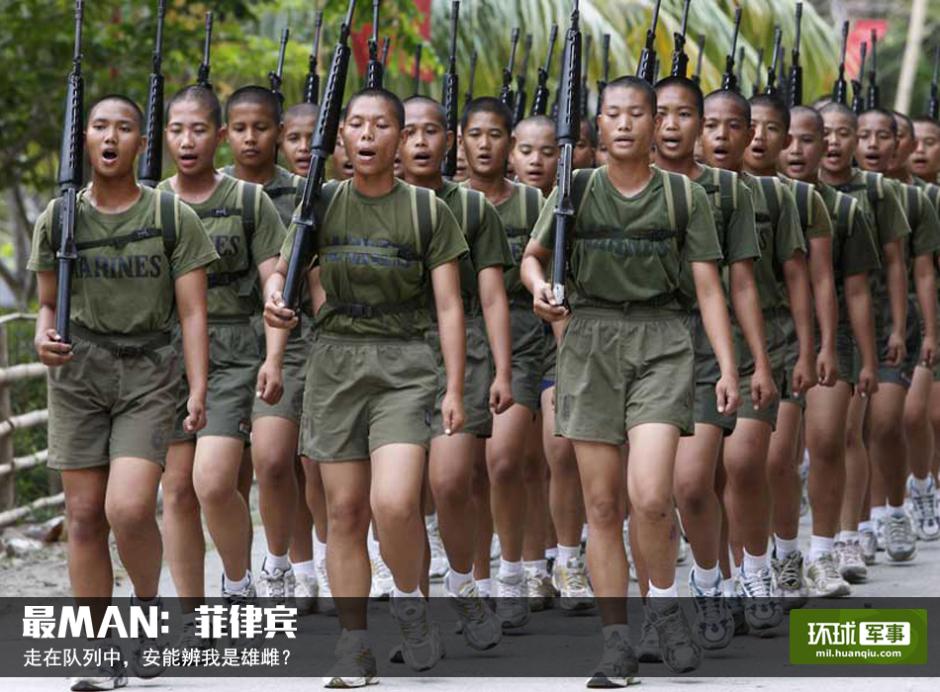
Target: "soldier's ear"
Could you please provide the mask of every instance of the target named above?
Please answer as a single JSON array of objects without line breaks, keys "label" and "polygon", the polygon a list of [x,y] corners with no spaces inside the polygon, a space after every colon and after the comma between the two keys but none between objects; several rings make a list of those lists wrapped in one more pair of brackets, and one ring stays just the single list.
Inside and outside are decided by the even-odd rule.
[{"label": "soldier's ear", "polygon": [[145,134],[141,134],[137,151],[137,155],[141,155],[145,151],[148,139]]},{"label": "soldier's ear", "polygon": [[453,145],[456,138],[454,132],[448,130],[446,138],[446,150],[449,151]]}]

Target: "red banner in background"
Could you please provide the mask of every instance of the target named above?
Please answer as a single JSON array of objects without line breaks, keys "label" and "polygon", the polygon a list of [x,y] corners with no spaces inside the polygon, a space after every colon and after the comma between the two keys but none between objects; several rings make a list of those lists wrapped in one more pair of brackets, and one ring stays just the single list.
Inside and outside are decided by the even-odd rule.
[{"label": "red banner in background", "polygon": [[[352,52],[360,77],[364,76],[369,58],[368,43],[372,33],[372,24],[370,20],[361,30],[351,35]],[[427,50],[431,35],[431,8],[432,0],[414,0],[414,5],[423,19],[418,28]],[[396,62],[400,65],[399,74],[413,75],[413,52],[407,55],[396,44],[393,36],[391,51],[396,54]],[[380,14],[379,29],[379,43],[380,49],[385,37],[382,29],[391,25],[387,17]],[[422,69],[421,80],[427,82],[433,81],[435,75],[431,69]],[[366,6],[371,14],[371,3],[361,3]]]},{"label": "red banner in background", "polygon": [[874,31],[880,44],[888,30],[888,21],[881,19],[860,19],[853,22],[848,39],[846,54],[846,76],[851,79],[857,78],[861,60],[860,55],[861,44],[864,42],[868,44],[868,60],[871,55],[871,32]]}]

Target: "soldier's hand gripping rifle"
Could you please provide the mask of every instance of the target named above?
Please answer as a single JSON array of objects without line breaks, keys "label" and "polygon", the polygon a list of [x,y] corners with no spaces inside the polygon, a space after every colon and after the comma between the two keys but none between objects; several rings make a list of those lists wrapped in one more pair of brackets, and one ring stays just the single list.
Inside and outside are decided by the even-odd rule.
[{"label": "soldier's hand gripping rifle", "polygon": [[146,121],[145,125],[146,147],[139,163],[138,178],[142,185],[153,188],[162,180],[163,132],[164,126],[164,80],[162,68],[163,31],[166,0],[159,0],[157,7],[157,27],[152,62],[152,71],[149,79]]},{"label": "soldier's hand gripping rifle", "polygon": [[269,75],[271,90],[277,98],[283,112],[284,96],[281,89],[283,81],[283,71],[287,44],[288,44],[290,33],[289,27],[285,27],[282,31],[281,36],[278,57],[275,71],[270,72]]},{"label": "soldier's hand gripping rifle", "polygon": [[369,59],[367,63],[365,85],[367,89],[380,89],[383,87],[384,75],[384,67],[379,56],[379,42],[378,37],[379,15],[381,0],[372,0],[372,32],[368,42]]},{"label": "soldier's hand gripping rifle", "polygon": [[314,37],[312,51],[309,57],[309,65],[304,90],[304,102],[317,106],[319,100],[320,82],[318,71],[318,58],[323,18],[323,11],[316,12]]},{"label": "soldier's hand gripping rifle", "polygon": [[698,52],[695,72],[692,77],[692,81],[697,84],[701,84],[701,76],[704,54],[705,38],[704,34],[699,34],[697,41]]},{"label": "soldier's hand gripping rifle", "polygon": [[800,55],[801,33],[803,2],[797,2],[796,4],[795,27],[796,25],[794,43],[791,54],[792,58],[792,63],[790,68],[787,92],[788,98],[788,106],[791,107],[802,105],[803,83],[803,72],[800,63]]},{"label": "soldier's hand gripping rifle", "polygon": [[722,90],[731,91],[738,91],[738,81],[734,71],[735,69],[735,58],[740,25],[742,13],[740,7],[737,7],[735,11],[734,28],[731,46],[730,50],[726,57],[726,63],[721,86]]},{"label": "soldier's hand gripping rifle", "polygon": [[569,253],[568,248],[570,236],[573,230],[576,211],[573,206],[571,183],[573,172],[573,152],[580,135],[580,97],[579,92],[581,85],[581,45],[582,39],[579,23],[578,0],[573,0],[573,8],[570,19],[570,23],[565,39],[559,88],[558,111],[556,123],[556,135],[561,152],[557,172],[557,195],[554,224],[555,229],[552,275],[552,292],[557,305],[565,304],[565,283]]},{"label": "soldier's hand gripping rifle", "polygon": [[464,107],[473,100],[474,94],[475,75],[478,58],[478,52],[474,49],[471,53],[469,64],[468,79],[467,89],[464,96]]},{"label": "soldier's hand gripping rifle", "polygon": [[636,76],[652,84],[655,78],[654,70],[655,52],[655,39],[661,0],[656,0],[653,11],[651,23],[646,35],[645,44],[639,60]]},{"label": "soldier's hand gripping rifle", "polygon": [[869,83],[866,95],[865,103],[866,111],[880,107],[880,92],[877,80],[877,35],[874,29],[871,32],[871,57],[869,73]]},{"label": "soldier's hand gripping rifle", "polygon": [[335,147],[344,95],[350,57],[349,38],[356,0],[349,0],[347,15],[341,25],[338,42],[335,47],[323,95],[321,113],[313,139],[310,167],[297,213],[293,220],[295,231],[283,292],[284,304],[292,308],[297,305],[301,283],[309,262],[316,252],[319,229],[322,222],[315,208],[326,178],[326,164]]},{"label": "soldier's hand gripping rifle", "polygon": [[688,57],[685,53],[686,36],[688,17],[691,0],[685,0],[682,17],[680,31],[674,34],[674,49],[672,57],[671,76],[684,78],[687,76],[688,64]]},{"label": "soldier's hand gripping rifle", "polygon": [[512,88],[512,81],[515,63],[516,52],[520,36],[520,28],[513,28],[511,36],[511,47],[509,61],[507,66],[503,71],[502,84],[499,96],[499,100],[510,109],[512,113],[514,100]]},{"label": "soldier's hand gripping rifle", "polygon": [[601,112],[603,93],[609,83],[610,63],[610,48],[611,34],[603,34],[602,39],[602,79],[597,81],[597,97],[595,115]]},{"label": "soldier's hand gripping rifle", "polygon": [[533,39],[532,34],[526,34],[523,45],[523,51],[521,68],[516,77],[516,87],[515,101],[513,109],[513,127],[525,117],[525,111],[527,103],[527,93],[526,89],[527,75]]},{"label": "soldier's hand gripping rifle", "polygon": [[776,25],[774,32],[774,40],[772,60],[767,73],[767,83],[764,90],[764,94],[770,96],[775,96],[777,93],[777,80],[778,64],[781,58],[782,50],[781,42],[782,40],[782,29]]},{"label": "soldier's hand gripping rifle", "polygon": [[453,177],[457,170],[457,157],[458,101],[458,90],[459,86],[457,68],[457,42],[460,0],[453,0],[451,15],[450,50],[447,73],[445,73],[442,97],[442,102],[445,113],[447,131],[453,135],[453,142],[446,153],[442,166],[442,174],[446,177]]},{"label": "soldier's hand gripping rifle", "polygon": [[543,66],[539,67],[538,74],[538,84],[534,96],[533,104],[531,115],[545,115],[548,109],[548,103],[550,95],[547,85],[550,72],[554,49],[558,34],[558,28],[557,24],[552,24],[545,62]]},{"label": "soldier's hand gripping rifle", "polygon": [[202,61],[199,67],[197,81],[198,85],[208,89],[212,89],[212,85],[210,81],[211,61],[211,49],[213,25],[213,12],[207,11],[205,19],[205,30]]},{"label": "soldier's hand gripping rifle", "polygon": [[927,106],[927,115],[936,122],[940,113],[940,45],[938,45],[935,51],[933,72],[930,90],[930,95]]},{"label": "soldier's hand gripping rifle", "polygon": [[865,111],[865,106],[862,81],[864,78],[867,54],[867,42],[863,41],[860,46],[860,65],[857,78],[852,80],[853,93],[852,108],[853,112],[857,115],[861,115]]},{"label": "soldier's hand gripping rifle", "polygon": [[845,67],[847,46],[850,26],[850,22],[844,21],[842,29],[842,40],[840,56],[840,61],[838,69],[838,76],[833,86],[832,99],[835,103],[847,105],[848,101],[848,85],[845,76]]},{"label": "soldier's hand gripping rifle", "polygon": [[84,132],[84,86],[82,72],[82,29],[84,0],[75,0],[75,33],[72,70],[68,77],[64,126],[60,152],[58,179],[61,200],[60,219],[61,236],[57,253],[56,331],[63,343],[70,343],[70,316],[72,267],[78,256],[75,240],[78,205],[78,193],[83,184]]}]

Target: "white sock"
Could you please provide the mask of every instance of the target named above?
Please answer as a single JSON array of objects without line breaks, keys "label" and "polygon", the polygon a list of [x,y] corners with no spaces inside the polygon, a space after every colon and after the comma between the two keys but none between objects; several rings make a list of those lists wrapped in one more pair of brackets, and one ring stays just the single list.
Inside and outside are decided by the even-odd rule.
[{"label": "white sock", "polygon": [[420,587],[416,587],[413,592],[407,592],[401,591],[397,586],[393,587],[392,596],[394,598],[422,598],[422,593]]},{"label": "white sock", "polygon": [[870,514],[871,520],[875,521],[886,518],[887,514],[887,506],[882,505],[871,507]]},{"label": "white sock", "polygon": [[582,525],[581,540],[582,542],[586,542],[588,539],[588,534],[589,530],[587,522]]},{"label": "white sock", "polygon": [[547,574],[547,560],[541,559],[542,560],[526,561],[523,562],[524,569],[529,572],[534,572],[540,575]]},{"label": "white sock", "polygon": [[425,524],[428,531],[438,528],[438,518],[436,513],[432,513],[425,516]]},{"label": "white sock", "polygon": [[629,625],[625,623],[622,624],[618,624],[606,625],[602,627],[602,635],[605,640],[614,634],[618,634],[623,642],[629,642]]},{"label": "white sock", "polygon": [[793,539],[786,539],[782,538],[776,534],[774,534],[774,542],[776,550],[777,559],[784,559],[794,553],[798,552],[798,537],[794,537]]},{"label": "white sock", "polygon": [[740,576],[741,570],[741,565],[737,563],[736,559],[733,552],[729,546],[729,554],[730,576],[732,579],[736,579]]},{"label": "white sock", "polygon": [[661,589],[657,587],[650,581],[649,583],[647,597],[650,598],[678,598],[678,590],[675,581],[671,586]]},{"label": "white sock", "polygon": [[319,562],[326,559],[327,544],[326,542],[322,542],[317,538],[316,533],[314,533],[313,540],[313,547],[314,561]]},{"label": "white sock", "polygon": [[857,531],[841,531],[841,541],[846,544],[859,542],[859,535]]},{"label": "white sock", "polygon": [[824,555],[831,554],[833,548],[834,538],[812,535],[809,556],[809,561],[812,562],[817,560]]},{"label": "white sock", "polygon": [[316,561],[314,560],[307,561],[296,563],[291,562],[291,567],[295,575],[304,575],[312,577],[316,576]]},{"label": "white sock", "polygon": [[458,594],[461,588],[467,583],[473,581],[472,572],[464,573],[460,573],[451,568],[448,572],[446,578],[446,585],[449,592],[453,594]]},{"label": "white sock", "polygon": [[285,571],[290,567],[290,561],[287,554],[281,555],[280,556],[274,555],[270,552],[268,552],[264,562],[264,568],[267,570],[279,569]]},{"label": "white sock", "polygon": [[752,555],[745,549],[743,552],[743,562],[742,567],[744,572],[748,574],[755,574],[762,569],[770,566],[769,552],[766,552],[760,555]]},{"label": "white sock", "polygon": [[721,585],[722,590],[722,594],[726,597],[731,597],[735,596],[735,583],[734,579],[728,578],[730,579],[723,579]]},{"label": "white sock", "polygon": [[500,563],[499,572],[498,576],[501,578],[506,577],[519,576],[523,575],[524,570],[522,561],[511,562],[501,558]]},{"label": "white sock", "polygon": [[560,544],[558,546],[558,556],[557,561],[566,566],[569,560],[580,556],[580,546],[564,546]]},{"label": "white sock", "polygon": [[545,552],[546,559],[550,560],[552,559],[557,560],[558,556],[558,547],[556,544],[555,546],[547,548]]},{"label": "white sock", "polygon": [[375,536],[371,526],[368,533],[368,548],[370,555],[380,554],[379,543]]},{"label": "white sock", "polygon": [[481,579],[475,580],[478,592],[480,593],[481,597],[490,597],[492,593],[492,578]]},{"label": "white sock", "polygon": [[929,474],[922,479],[916,477],[912,477],[912,485],[914,489],[919,493],[925,493],[929,491],[930,487],[930,483],[931,479]]},{"label": "white sock", "polygon": [[364,629],[360,630],[344,630],[349,634],[357,638],[364,648],[368,648],[367,641],[367,630]]},{"label": "white sock", "polygon": [[895,517],[901,516],[905,516],[905,513],[903,505],[896,507],[892,506],[889,504],[886,509],[886,518],[888,514],[889,515]]},{"label": "white sock", "polygon": [[695,583],[702,589],[709,589],[714,587],[720,580],[720,571],[717,563],[711,568],[703,568],[693,559],[693,568],[692,572]]},{"label": "white sock", "polygon": [[858,524],[858,532],[866,531],[873,532],[874,530],[874,525],[873,521],[869,519],[863,521]]},{"label": "white sock", "polygon": [[250,582],[250,576],[247,571],[242,578],[238,580],[232,580],[227,575],[223,575],[224,585],[225,589],[229,591],[238,591],[247,587]]}]

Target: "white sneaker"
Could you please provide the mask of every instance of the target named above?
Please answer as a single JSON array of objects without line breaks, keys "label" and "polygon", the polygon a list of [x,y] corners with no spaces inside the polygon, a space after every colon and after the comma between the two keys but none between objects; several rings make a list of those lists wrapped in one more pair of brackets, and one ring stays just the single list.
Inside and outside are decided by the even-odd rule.
[{"label": "white sneaker", "polygon": [[230,605],[235,604],[246,604],[254,600],[257,596],[255,585],[250,570],[247,574],[248,582],[246,586],[241,589],[235,590],[226,588],[226,581],[223,574],[222,581],[221,594],[223,599],[227,601]]},{"label": "white sneaker", "polygon": [[372,579],[369,597],[373,599],[387,600],[390,597],[394,587],[394,582],[390,571],[383,559],[379,549],[369,550],[371,563]]},{"label": "white sneaker", "polygon": [[423,598],[403,597],[391,599],[390,611],[399,626],[402,637],[402,655],[405,663],[416,671],[423,671],[432,668],[445,655],[438,626],[430,622],[427,602]]},{"label": "white sneaker", "polygon": [[295,576],[291,565],[284,569],[275,568],[269,571],[265,561],[262,566],[257,585],[257,593],[260,598],[271,599],[282,605],[295,597]]},{"label": "white sneaker", "polygon": [[920,540],[933,541],[940,539],[940,521],[938,517],[935,482],[932,475],[928,475],[928,490],[920,491],[915,487],[913,474],[908,478],[907,489],[911,505],[911,516],[916,534]]},{"label": "white sneaker", "polygon": [[880,517],[876,519],[873,519],[875,527],[875,534],[877,547],[877,551],[885,551],[886,544],[885,541],[885,517]]},{"label": "white sneaker", "polygon": [[783,601],[784,610],[801,607],[806,603],[807,590],[803,573],[803,556],[798,550],[779,560],[774,558],[772,562],[777,588],[776,596],[780,597]]},{"label": "white sneaker", "polygon": [[323,678],[324,687],[345,689],[363,687],[378,683],[376,661],[371,651],[359,637],[344,630],[335,648],[334,653],[337,659],[329,674]]},{"label": "white sneaker", "polygon": [[525,568],[526,588],[529,601],[529,607],[531,612],[539,612],[551,608],[556,592],[551,578],[547,573],[540,570]]},{"label": "white sneaker", "polygon": [[867,580],[868,572],[859,542],[835,542],[833,551],[835,562],[840,575],[850,584],[862,583]]},{"label": "white sneaker", "polygon": [[613,689],[626,687],[634,683],[639,670],[637,656],[627,640],[622,638],[617,632],[613,632],[605,637],[602,657],[587,684],[587,688]]},{"label": "white sneaker", "polygon": [[127,686],[127,674],[120,648],[114,645],[106,646],[99,642],[88,642],[93,646],[101,646],[103,658],[106,651],[112,651],[113,662],[106,662],[102,657],[102,665],[87,674],[73,677],[69,679],[70,689],[74,692],[94,692],[117,689]]},{"label": "white sneaker", "polygon": [[500,621],[503,629],[510,629],[522,627],[527,623],[530,617],[530,610],[527,591],[527,583],[524,573],[510,576],[496,576],[496,614]]},{"label": "white sneaker", "polygon": [[490,556],[491,562],[494,561],[499,560],[501,556],[501,544],[498,535],[495,531],[492,535],[490,549]]},{"label": "white sneaker", "polygon": [[877,557],[877,539],[874,531],[869,529],[859,530],[859,543],[862,556],[865,565],[871,565],[875,564]]},{"label": "white sneaker", "polygon": [[813,594],[818,597],[826,597],[845,596],[849,595],[851,590],[849,585],[838,571],[834,558],[831,553],[827,553],[814,560],[810,560],[808,564],[806,574],[808,582]]},{"label": "white sneaker", "polygon": [[304,572],[295,572],[294,601],[300,615],[312,614],[316,609],[319,591],[316,573],[311,574]]},{"label": "white sneaker", "polygon": [[726,648],[733,639],[735,627],[734,619],[722,592],[720,576],[714,587],[703,589],[695,582],[693,569],[689,576],[689,587],[696,613],[696,618],[692,626],[692,635],[703,649],[714,650]]},{"label": "white sneaker", "polygon": [[885,518],[884,526],[885,546],[889,559],[896,562],[903,562],[912,560],[916,554],[916,538],[911,520],[906,514],[890,515]]},{"label": "white sneaker", "polygon": [[434,580],[438,580],[444,577],[449,568],[449,564],[439,530],[437,515],[430,515],[425,518],[425,521],[431,556],[429,575],[430,579]]},{"label": "white sneaker", "polygon": [[633,559],[630,541],[630,535],[629,531],[630,521],[629,516],[624,523],[622,532],[624,545],[628,564],[629,574],[629,578],[636,582],[637,580],[637,576],[635,562]]},{"label": "white sneaker", "polygon": [[585,610],[594,606],[594,595],[588,580],[583,560],[579,557],[569,558],[565,566],[556,561],[553,569],[552,580],[553,586],[560,594],[560,605],[563,610],[570,611]]},{"label": "white sneaker", "polygon": [[[702,657],[702,649],[694,639],[684,614],[679,606],[678,599],[654,599],[653,604],[647,606],[647,615],[657,632],[662,660],[673,673],[681,674],[692,671],[700,665]],[[669,601],[673,603],[658,603],[655,601]]]},{"label": "white sneaker", "polygon": [[650,663],[660,663],[663,661],[658,637],[658,632],[649,616],[648,607],[644,605],[644,618],[641,627],[641,635],[637,650],[639,662]]},{"label": "white sneaker", "polygon": [[759,636],[764,632],[779,625],[783,618],[783,610],[779,601],[775,596],[776,589],[776,581],[774,573],[771,567],[765,567],[753,573],[748,573],[742,570],[737,581],[738,594],[744,602],[745,618],[751,630]]},{"label": "white sneaker", "polygon": [[470,580],[462,586],[456,594],[449,591],[445,583],[445,592],[458,615],[460,627],[460,632],[469,646],[480,651],[489,649],[497,645],[502,639],[502,627],[500,621],[481,596],[474,581]]}]

